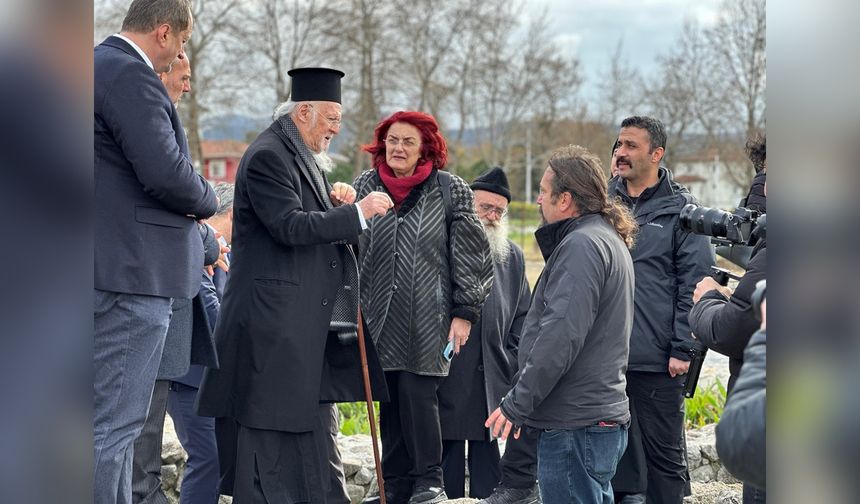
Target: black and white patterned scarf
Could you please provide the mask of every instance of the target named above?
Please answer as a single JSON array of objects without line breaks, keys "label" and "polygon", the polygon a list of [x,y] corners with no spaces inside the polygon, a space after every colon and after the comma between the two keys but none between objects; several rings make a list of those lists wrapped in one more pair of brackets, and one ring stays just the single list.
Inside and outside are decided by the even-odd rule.
[{"label": "black and white patterned scarf", "polygon": [[[332,313],[329,330],[337,332],[341,343],[347,343],[357,339],[357,315],[359,303],[359,277],[357,260],[351,248],[347,245],[341,245],[340,249],[344,271],[343,282],[337,293]],[[296,125],[287,114],[278,119],[279,124],[287,137],[294,145],[300,157],[311,173],[326,210],[333,208],[329,195],[324,174],[315,161],[313,154],[304,142]]]}]

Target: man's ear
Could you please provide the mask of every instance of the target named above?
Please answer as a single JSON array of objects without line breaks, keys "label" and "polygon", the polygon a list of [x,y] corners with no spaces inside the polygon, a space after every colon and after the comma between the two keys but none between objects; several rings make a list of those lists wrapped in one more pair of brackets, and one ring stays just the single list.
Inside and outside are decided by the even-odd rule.
[{"label": "man's ear", "polygon": [[305,104],[300,105],[297,116],[300,121],[310,123],[310,117],[312,113],[312,108],[310,104],[305,103]]},{"label": "man's ear", "polygon": [[653,151],[652,156],[652,162],[655,163],[659,163],[662,159],[665,153],[665,151],[663,147],[658,147]]},{"label": "man's ear", "polygon": [[561,198],[560,210],[565,211],[571,208],[573,204],[573,200],[572,195],[568,192],[562,192],[560,196]]},{"label": "man's ear", "polygon": [[157,41],[160,47],[166,47],[168,38],[170,34],[172,29],[170,25],[165,23],[156,28],[156,35]]},{"label": "man's ear", "polygon": [[566,198],[562,200],[561,211],[571,211],[571,217],[575,218],[580,216],[580,210],[577,205],[573,198],[571,193],[567,192],[563,192],[563,197]]}]

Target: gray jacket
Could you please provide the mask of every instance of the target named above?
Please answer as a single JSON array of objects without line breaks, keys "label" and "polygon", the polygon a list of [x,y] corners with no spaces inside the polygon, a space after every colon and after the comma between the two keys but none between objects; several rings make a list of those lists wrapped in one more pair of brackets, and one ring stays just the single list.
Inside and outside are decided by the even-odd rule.
[{"label": "gray jacket", "polygon": [[624,243],[613,227],[601,215],[590,214],[543,226],[535,234],[547,264],[536,286],[532,304],[525,321],[518,356],[520,373],[513,388],[502,401],[501,408],[506,417],[517,425],[526,424],[537,428],[578,429],[604,421],[629,422],[630,416],[626,391],[626,372],[633,315],[634,274],[632,260]]}]

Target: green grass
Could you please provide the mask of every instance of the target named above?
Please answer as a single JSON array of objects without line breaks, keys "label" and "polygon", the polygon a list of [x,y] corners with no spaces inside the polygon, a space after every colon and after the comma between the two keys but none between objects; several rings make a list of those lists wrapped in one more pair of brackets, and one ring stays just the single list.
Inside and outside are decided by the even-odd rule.
[{"label": "green grass", "polygon": [[[717,379],[706,388],[698,387],[693,398],[686,399],[685,420],[686,428],[697,428],[712,423],[718,423],[724,409],[726,400],[726,387]],[[370,435],[370,425],[368,421],[366,403],[341,403],[337,404],[340,413],[341,433],[348,436],[358,434]],[[374,414],[378,426],[379,416],[379,402],[374,402]]]},{"label": "green grass", "polygon": [[[340,415],[340,432],[348,436],[358,434],[370,434],[370,426],[367,415],[367,407],[365,402],[357,402],[355,403],[337,403]],[[378,428],[379,414],[379,403],[374,401],[374,415]]]},{"label": "green grass", "polygon": [[707,424],[719,422],[725,406],[726,400],[726,389],[719,379],[706,388],[698,386],[693,398],[686,399],[685,421],[688,428],[692,428],[701,427]]}]

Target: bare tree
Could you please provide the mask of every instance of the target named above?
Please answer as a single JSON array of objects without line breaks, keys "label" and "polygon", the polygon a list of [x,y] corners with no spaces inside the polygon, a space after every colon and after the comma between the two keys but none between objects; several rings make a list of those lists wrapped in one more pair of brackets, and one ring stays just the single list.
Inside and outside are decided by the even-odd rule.
[{"label": "bare tree", "polygon": [[231,67],[229,44],[225,44],[239,29],[237,11],[241,0],[195,0],[192,13],[194,21],[193,33],[186,46],[186,51],[192,66],[192,89],[183,99],[180,110],[187,133],[192,158],[198,163],[198,169],[202,168],[203,158],[201,139],[201,125],[203,116],[213,108],[228,108],[234,104],[229,89],[232,80],[224,78],[226,67]]},{"label": "bare tree", "polygon": [[463,145],[467,128],[486,127],[486,111],[478,99],[479,90],[489,78],[485,66],[497,64],[489,55],[502,48],[507,37],[499,38],[498,35],[513,31],[518,23],[515,14],[516,4],[507,0],[486,0],[472,5],[471,10],[466,16],[462,34],[456,37],[450,51],[445,72],[449,77],[450,92],[448,96],[448,108],[454,116],[448,121],[455,123],[457,127],[449,142],[449,169],[456,173],[457,167],[465,150]]},{"label": "bare tree", "polygon": [[581,79],[577,61],[566,59],[562,50],[549,39],[545,27],[548,23],[546,11],[530,21],[521,39],[515,41],[511,37],[511,29],[499,34],[491,27],[489,52],[479,68],[475,91],[479,114],[484,123],[478,126],[486,128],[488,139],[484,156],[491,164],[512,164],[515,144],[522,144],[526,138],[525,132],[529,122],[533,122],[532,127],[548,128],[557,118],[562,106],[578,91]]},{"label": "bare tree", "polygon": [[286,72],[291,69],[316,60],[328,50],[323,39],[323,3],[316,0],[254,0],[247,11],[247,28],[245,32],[247,46],[258,52],[264,61],[263,66],[264,72],[272,75],[276,103],[285,102],[290,96],[290,84]]},{"label": "bare tree", "polygon": [[647,93],[651,113],[665,124],[668,136],[668,145],[675,146],[683,145],[686,134],[690,128],[694,127],[699,117],[699,106],[708,90],[712,85],[705,71],[705,49],[701,32],[697,24],[688,21],[684,25],[673,50],[666,54],[658,57],[658,71],[653,80],[647,87]]},{"label": "bare tree", "polygon": [[94,24],[94,44],[98,44],[108,36],[119,32],[128,7],[128,2],[123,0],[95,0],[93,4]]},{"label": "bare tree", "polygon": [[714,76],[723,81],[728,101],[736,107],[736,112],[746,136],[750,136],[765,126],[766,52],[766,0],[724,0],[722,4],[722,13],[718,22],[708,33],[709,48],[712,52]]},{"label": "bare tree", "polygon": [[608,125],[615,126],[621,116],[631,115],[635,107],[642,99],[642,82],[639,71],[626,60],[623,55],[623,37],[620,37],[608,67],[600,78],[601,91],[599,94],[601,102],[600,106],[602,118]]},{"label": "bare tree", "polygon": [[[386,21],[391,19],[391,3],[383,0],[340,0],[329,4],[326,10],[326,34],[333,42],[332,46],[339,48],[333,57],[350,77],[344,82],[345,126],[352,136],[347,155],[352,160],[354,175],[358,174],[368,163],[369,157],[358,150],[360,145],[371,140],[374,128],[380,118],[381,105],[384,101],[385,92],[392,89],[392,81],[380,78],[390,74],[386,70],[396,48],[391,42],[392,38],[390,27]],[[349,23],[342,22],[349,18]]]},{"label": "bare tree", "polygon": [[441,105],[454,86],[448,77],[445,64],[451,60],[453,46],[458,38],[464,34],[481,0],[395,0],[394,7],[397,36],[401,47],[405,49],[401,55],[404,67],[408,70],[408,94],[412,96],[418,110],[425,111],[439,118]]}]

